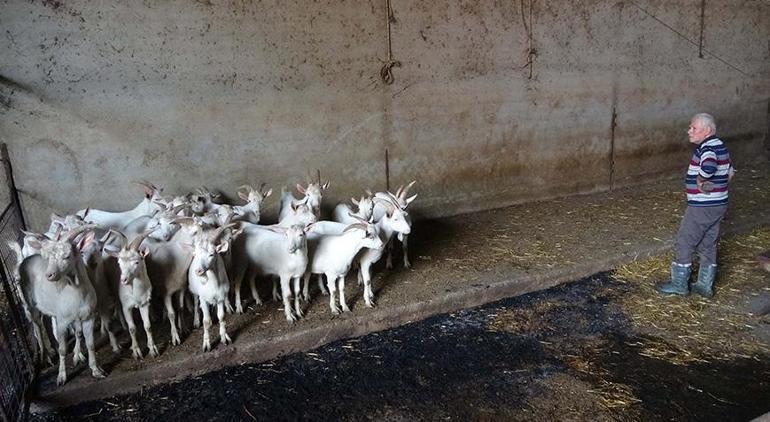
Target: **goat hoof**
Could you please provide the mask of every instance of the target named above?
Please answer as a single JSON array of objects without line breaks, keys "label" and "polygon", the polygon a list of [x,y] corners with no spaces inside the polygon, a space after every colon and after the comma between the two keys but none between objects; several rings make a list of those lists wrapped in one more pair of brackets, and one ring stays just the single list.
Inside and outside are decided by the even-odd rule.
[{"label": "goat hoof", "polygon": [[92,370],[92,376],[95,378],[106,378],[106,374],[100,367],[96,366],[95,366],[91,368]]},{"label": "goat hoof", "polygon": [[132,349],[132,354],[134,359],[137,360],[142,360],[143,358],[143,356],[141,352],[137,347],[136,349]]},{"label": "goat hoof", "polygon": [[226,345],[232,343],[232,341],[228,334],[225,333],[222,337],[221,335],[221,343]]},{"label": "goat hoof", "polygon": [[178,334],[172,336],[172,345],[176,346],[177,345],[181,344],[180,338]]},{"label": "goat hoof", "polygon": [[112,352],[115,354],[119,354],[122,350],[121,346],[117,344],[112,348]]},{"label": "goat hoof", "polygon": [[243,314],[244,312],[242,307],[238,306],[239,307],[236,307],[235,313],[239,315]]},{"label": "goat hoof", "polygon": [[337,315],[339,315],[341,313],[339,308],[333,307],[335,308],[331,308],[331,310],[332,314]]},{"label": "goat hoof", "polygon": [[61,386],[65,384],[67,380],[67,376],[65,372],[65,374],[62,374],[60,373],[57,378],[57,386]]},{"label": "goat hoof", "polygon": [[159,356],[159,352],[157,346],[153,345],[154,346],[149,347],[149,352],[152,357],[156,358]]},{"label": "goat hoof", "polygon": [[211,347],[209,343],[204,343],[202,348],[203,352],[209,352],[211,349]]},{"label": "goat hoof", "polygon": [[375,308],[376,304],[372,301],[366,301],[365,304],[366,307],[369,308]]}]

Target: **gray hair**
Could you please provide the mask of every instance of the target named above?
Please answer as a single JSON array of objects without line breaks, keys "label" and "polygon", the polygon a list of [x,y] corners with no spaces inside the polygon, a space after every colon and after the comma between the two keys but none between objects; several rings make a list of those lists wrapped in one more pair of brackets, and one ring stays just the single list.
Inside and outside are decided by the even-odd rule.
[{"label": "gray hair", "polygon": [[694,115],[692,119],[693,121],[697,120],[701,122],[705,126],[709,128],[712,133],[716,133],[716,125],[714,117],[712,115],[705,113],[699,113]]}]

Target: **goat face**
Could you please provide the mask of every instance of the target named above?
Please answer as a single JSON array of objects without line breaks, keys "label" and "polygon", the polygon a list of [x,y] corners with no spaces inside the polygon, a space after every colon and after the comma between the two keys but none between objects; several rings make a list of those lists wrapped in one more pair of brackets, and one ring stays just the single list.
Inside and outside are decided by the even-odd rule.
[{"label": "goat face", "polygon": [[391,228],[393,231],[403,235],[409,234],[411,231],[411,226],[410,219],[407,212],[403,210],[399,209],[395,209],[391,214],[390,212],[388,216]]},{"label": "goat face", "polygon": [[310,182],[305,189],[299,183],[297,187],[300,192],[304,194],[307,201],[307,205],[309,206],[311,210],[316,216],[320,216],[320,209],[322,197],[322,191],[328,187],[328,182],[322,186],[320,183],[316,183]]},{"label": "goat face", "polygon": [[383,245],[382,239],[381,239],[373,225],[367,224],[365,233],[365,237],[362,244],[364,248],[375,249],[380,249]]},{"label": "goat face", "polygon": [[318,220],[318,216],[313,212],[311,208],[308,204],[303,202],[295,205],[293,204],[290,209],[291,209],[291,214],[293,214],[293,221],[297,224],[305,226],[309,225],[316,222]]},{"label": "goat face", "polygon": [[293,254],[299,251],[306,250],[306,233],[304,227],[300,225],[295,225],[290,227],[286,230],[285,234],[288,240],[288,250],[289,254]]},{"label": "goat face", "polygon": [[213,243],[205,240],[195,241],[193,253],[193,260],[191,264],[191,268],[197,276],[201,277],[201,283],[205,284],[208,278],[207,273],[214,265],[216,258],[216,251]]},{"label": "goat face", "polygon": [[180,225],[174,220],[178,217],[169,213],[164,213],[159,215],[153,216],[147,225],[147,228],[154,231],[148,236],[154,240],[168,242],[180,228]]},{"label": "goat face", "polygon": [[133,280],[141,275],[144,264],[144,258],[147,254],[147,249],[142,249],[138,251],[134,249],[122,249],[117,256],[117,260],[120,271],[120,283],[124,285],[128,285],[132,284]]},{"label": "goat face", "polygon": [[41,241],[40,254],[47,264],[45,273],[46,277],[49,281],[58,281],[63,274],[69,274],[74,272],[75,260],[78,259],[78,252],[74,246],[68,240],[51,241]]}]

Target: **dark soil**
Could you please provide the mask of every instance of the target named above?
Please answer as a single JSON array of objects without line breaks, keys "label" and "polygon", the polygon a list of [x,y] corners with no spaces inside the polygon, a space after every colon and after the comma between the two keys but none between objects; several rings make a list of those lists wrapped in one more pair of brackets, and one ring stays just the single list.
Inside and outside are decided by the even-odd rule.
[{"label": "dark soil", "polygon": [[737,420],[744,421],[770,411],[770,355],[682,364],[640,355],[643,345],[668,343],[665,338],[657,338],[637,331],[617,299],[638,289],[638,285],[616,281],[610,274],[604,273],[560,287],[430,319],[356,339],[331,343],[311,352],[295,354],[260,364],[244,364],[190,379],[145,390],[141,393],[85,403],[56,412],[34,416],[32,420],[363,420],[430,420],[449,419],[472,420]]}]

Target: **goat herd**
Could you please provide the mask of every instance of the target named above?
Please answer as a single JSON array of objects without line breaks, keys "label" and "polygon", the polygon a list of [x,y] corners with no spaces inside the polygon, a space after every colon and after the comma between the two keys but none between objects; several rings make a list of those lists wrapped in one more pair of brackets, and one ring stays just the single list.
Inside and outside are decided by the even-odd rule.
[{"label": "goat herd", "polygon": [[[418,195],[407,196],[414,182],[398,189],[396,193],[380,192],[352,200],[357,212],[343,203],[334,208],[332,221],[320,221],[322,192],[329,186],[318,181],[296,186],[304,197],[298,200],[289,192],[282,192],[279,221],[272,225],[260,225],[260,207],[272,191],[243,185],[237,192],[246,205],[215,204],[216,195],[203,188],[192,194],[165,199],[158,188],[147,182],[140,183],[145,192],[145,199],[131,211],[119,212],[85,209],[62,218],[54,213],[49,231],[43,235],[26,231],[22,245],[10,242],[19,259],[14,276],[21,302],[32,324],[40,355],[51,360],[54,352],[42,316],[49,316],[58,348],[59,361],[57,385],[67,381],[65,362],[68,331],[75,333],[74,364],[85,360],[80,344],[81,333],[85,340],[89,366],[94,377],[105,377],[97,363],[94,350],[94,327],[97,318],[115,353],[120,351],[111,323],[116,316],[128,327],[134,359],[144,356],[137,342],[133,309],[139,310],[146,334],[148,354],[158,356],[151,328],[150,305],[152,298],[162,299],[170,325],[171,343],[177,345],[188,290],[194,301],[194,327],[200,327],[200,312],[203,316],[203,351],[211,350],[209,305],[216,306],[220,343],[230,343],[225,321],[225,311],[242,313],[241,284],[247,280],[256,304],[262,304],[255,283],[257,277],[274,276],[280,279],[280,297],[277,285],[273,283],[273,298],[282,298],[286,320],[292,322],[303,316],[302,301],[308,302],[310,275],[317,274],[319,289],[328,296],[331,313],[349,312],[345,297],[345,276],[355,264],[358,268],[358,281],[364,285],[363,297],[367,307],[375,306],[371,283],[371,266],[379,260],[395,235],[403,243],[404,263],[408,268],[407,237],[411,230],[411,222],[406,208]],[[235,310],[231,304],[231,289],[234,293]],[[386,266],[392,266],[389,252]],[[327,293],[322,281],[325,274]]]}]

